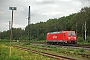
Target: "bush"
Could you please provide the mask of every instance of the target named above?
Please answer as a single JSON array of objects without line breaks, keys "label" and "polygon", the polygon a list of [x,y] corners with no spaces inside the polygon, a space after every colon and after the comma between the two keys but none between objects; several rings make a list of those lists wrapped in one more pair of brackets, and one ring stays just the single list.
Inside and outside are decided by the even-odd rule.
[{"label": "bush", "polygon": [[87,36],[86,42],[87,41],[89,44],[90,42],[90,36]]},{"label": "bush", "polygon": [[84,42],[84,39],[82,37],[78,36],[78,42]]},{"label": "bush", "polygon": [[82,48],[81,50],[80,48],[80,51],[81,53],[86,51]]},{"label": "bush", "polygon": [[10,42],[10,40],[4,39],[0,39],[0,42]]},{"label": "bush", "polygon": [[45,35],[43,33],[39,35],[38,40],[45,40]]},{"label": "bush", "polygon": [[30,44],[29,42],[25,42],[23,45],[23,46],[27,45],[31,45]]}]

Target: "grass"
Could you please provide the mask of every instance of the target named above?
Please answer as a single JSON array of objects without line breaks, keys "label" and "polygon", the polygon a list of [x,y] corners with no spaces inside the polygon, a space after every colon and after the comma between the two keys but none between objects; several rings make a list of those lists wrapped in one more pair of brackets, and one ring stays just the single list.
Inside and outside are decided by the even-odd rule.
[{"label": "grass", "polygon": [[[61,55],[74,58],[79,58],[83,60],[87,60],[90,59],[90,56],[89,58],[83,57],[79,55],[78,54],[78,53],[89,54],[90,54],[90,51],[88,50],[86,50],[82,48],[78,49],[74,48],[65,48],[61,47],[63,48],[58,48],[54,46],[48,45],[38,45],[35,44],[31,45],[26,45],[26,47],[31,48],[32,47],[36,47],[31,49],[34,50],[36,50],[44,52],[46,52],[54,54]],[[40,48],[46,48],[51,50],[45,50]]]},{"label": "grass", "polygon": [[90,42],[85,41],[83,42],[77,42],[77,44],[90,44]]},{"label": "grass", "polygon": [[[0,43],[0,60],[56,60],[54,59],[49,57],[43,56],[40,54],[35,54],[30,51],[30,52],[25,51],[18,49],[12,47],[12,52],[10,57],[10,51],[9,50],[10,48],[9,43],[3,42],[5,43],[1,42]],[[7,44],[7,45],[6,46],[6,44]]]},{"label": "grass", "polygon": [[[67,48],[61,47],[63,48],[58,48],[54,46],[48,45],[42,45],[32,44],[26,43],[22,42],[24,43],[18,42],[12,42],[13,45],[20,45],[24,47],[27,47],[33,50],[38,50],[39,51],[46,52],[54,54],[66,56],[74,58],[80,58],[82,60],[89,60],[90,58],[89,56],[89,58],[83,57],[82,58],[79,54],[78,56],[78,53],[89,54],[90,54],[90,51],[88,50],[82,49],[84,48],[79,49],[73,48]],[[10,49],[9,44],[11,42],[6,41],[8,42],[2,41],[0,41],[0,58],[1,56],[0,60],[55,60],[55,59],[40,55],[41,54],[35,54],[31,52],[27,52],[19,49],[13,48],[12,49],[12,55],[10,58],[9,54],[10,56],[9,49]],[[43,50],[42,48],[52,49],[50,50],[52,51],[48,50]],[[35,47],[36,48],[31,48],[31,47]]]},{"label": "grass", "polygon": [[46,40],[32,40],[29,42],[46,42]]}]

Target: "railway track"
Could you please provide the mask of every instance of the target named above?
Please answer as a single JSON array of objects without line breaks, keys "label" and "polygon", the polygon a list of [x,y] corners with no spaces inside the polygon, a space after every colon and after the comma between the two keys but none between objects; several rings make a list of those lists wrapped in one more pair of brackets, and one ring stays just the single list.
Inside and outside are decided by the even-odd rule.
[{"label": "railway track", "polygon": [[[73,47],[77,48],[80,47],[78,48],[82,47],[80,48],[90,49],[90,44],[76,44],[72,45],[56,45],[54,46],[61,47]],[[32,42],[30,43],[37,44],[42,44],[49,45],[45,42]]]},{"label": "railway track", "polygon": [[90,48],[90,44],[76,44],[72,46],[79,47]]},{"label": "railway track", "polygon": [[[79,48],[85,48],[86,50],[90,50],[90,44],[75,44],[75,45],[70,45],[70,46],[60,46],[60,45],[55,45],[56,47],[62,48],[63,47],[63,48],[65,47],[65,48],[78,48],[79,49]],[[90,57],[90,54],[83,54],[83,53],[72,53],[77,55],[79,55],[86,58],[89,58]],[[35,42],[35,44],[45,44],[45,45],[48,45],[45,43],[44,42],[42,43],[42,42]],[[39,49],[49,50],[49,51],[52,51],[52,49],[48,49],[48,48],[38,48]],[[70,52],[65,52],[65,53],[69,53],[70,54]],[[32,47],[32,48],[36,48],[36,47]],[[63,53],[64,53],[64,52]]]},{"label": "railway track", "polygon": [[20,46],[13,46],[14,48],[18,48],[25,51],[29,51],[27,52],[32,51],[32,52],[37,54],[41,54],[45,56],[46,56],[60,60],[78,60],[76,59],[67,57],[58,55],[53,54],[45,52],[42,52],[37,50],[33,50],[29,48],[27,48]]},{"label": "railway track", "polygon": [[[78,53],[74,53],[72,54],[81,55],[82,57],[89,58],[90,56],[90,54],[84,54]],[[31,46],[31,48],[35,48],[45,50],[54,51],[52,49],[48,48],[39,48]],[[64,52],[64,51],[62,52],[66,54],[67,53],[71,54],[71,52]]]}]

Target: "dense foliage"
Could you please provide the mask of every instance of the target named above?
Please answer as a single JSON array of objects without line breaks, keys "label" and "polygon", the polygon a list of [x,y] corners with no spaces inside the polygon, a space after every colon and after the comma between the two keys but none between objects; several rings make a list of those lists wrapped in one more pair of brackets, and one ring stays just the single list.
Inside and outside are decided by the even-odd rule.
[{"label": "dense foliage", "polygon": [[[42,22],[34,24],[30,24],[30,25],[25,27],[25,30],[23,30],[20,28],[13,28],[13,39],[17,40],[18,39],[28,40],[28,32],[29,34],[28,28],[30,28],[30,39],[33,40],[31,39],[40,40],[45,39],[47,32],[59,31],[64,30],[75,30],[76,31],[77,29],[77,37],[78,35],[80,39],[81,36],[84,40],[84,36],[85,32],[84,33],[85,29],[85,20],[86,22],[86,26],[88,39],[89,37],[90,39],[89,35],[90,37],[90,7],[85,7],[81,9],[80,12],[72,14],[68,16],[64,16],[59,18],[55,18],[47,20],[47,22]],[[0,32],[0,39],[9,39],[10,31],[11,30],[7,30],[7,31]]]}]

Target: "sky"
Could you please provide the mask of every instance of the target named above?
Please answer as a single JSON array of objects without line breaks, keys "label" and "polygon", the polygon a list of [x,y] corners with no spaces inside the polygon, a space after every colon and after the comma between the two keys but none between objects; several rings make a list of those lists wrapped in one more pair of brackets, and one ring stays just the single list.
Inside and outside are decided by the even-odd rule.
[{"label": "sky", "polygon": [[10,8],[8,7],[17,7],[17,10],[14,10],[14,18],[13,27],[16,28],[20,28],[24,29],[28,24],[28,18],[27,20],[28,16],[29,7],[30,5],[31,14],[30,14],[31,16],[30,21],[31,19],[30,23],[34,23],[33,24],[41,22],[45,22],[50,19],[53,18],[59,18],[65,16],[67,16],[71,14],[79,12],[81,8],[85,7],[87,7],[85,6],[90,7],[90,0],[0,0],[0,31],[4,31],[9,30],[9,21],[11,21],[12,17],[12,11],[8,9]]}]

